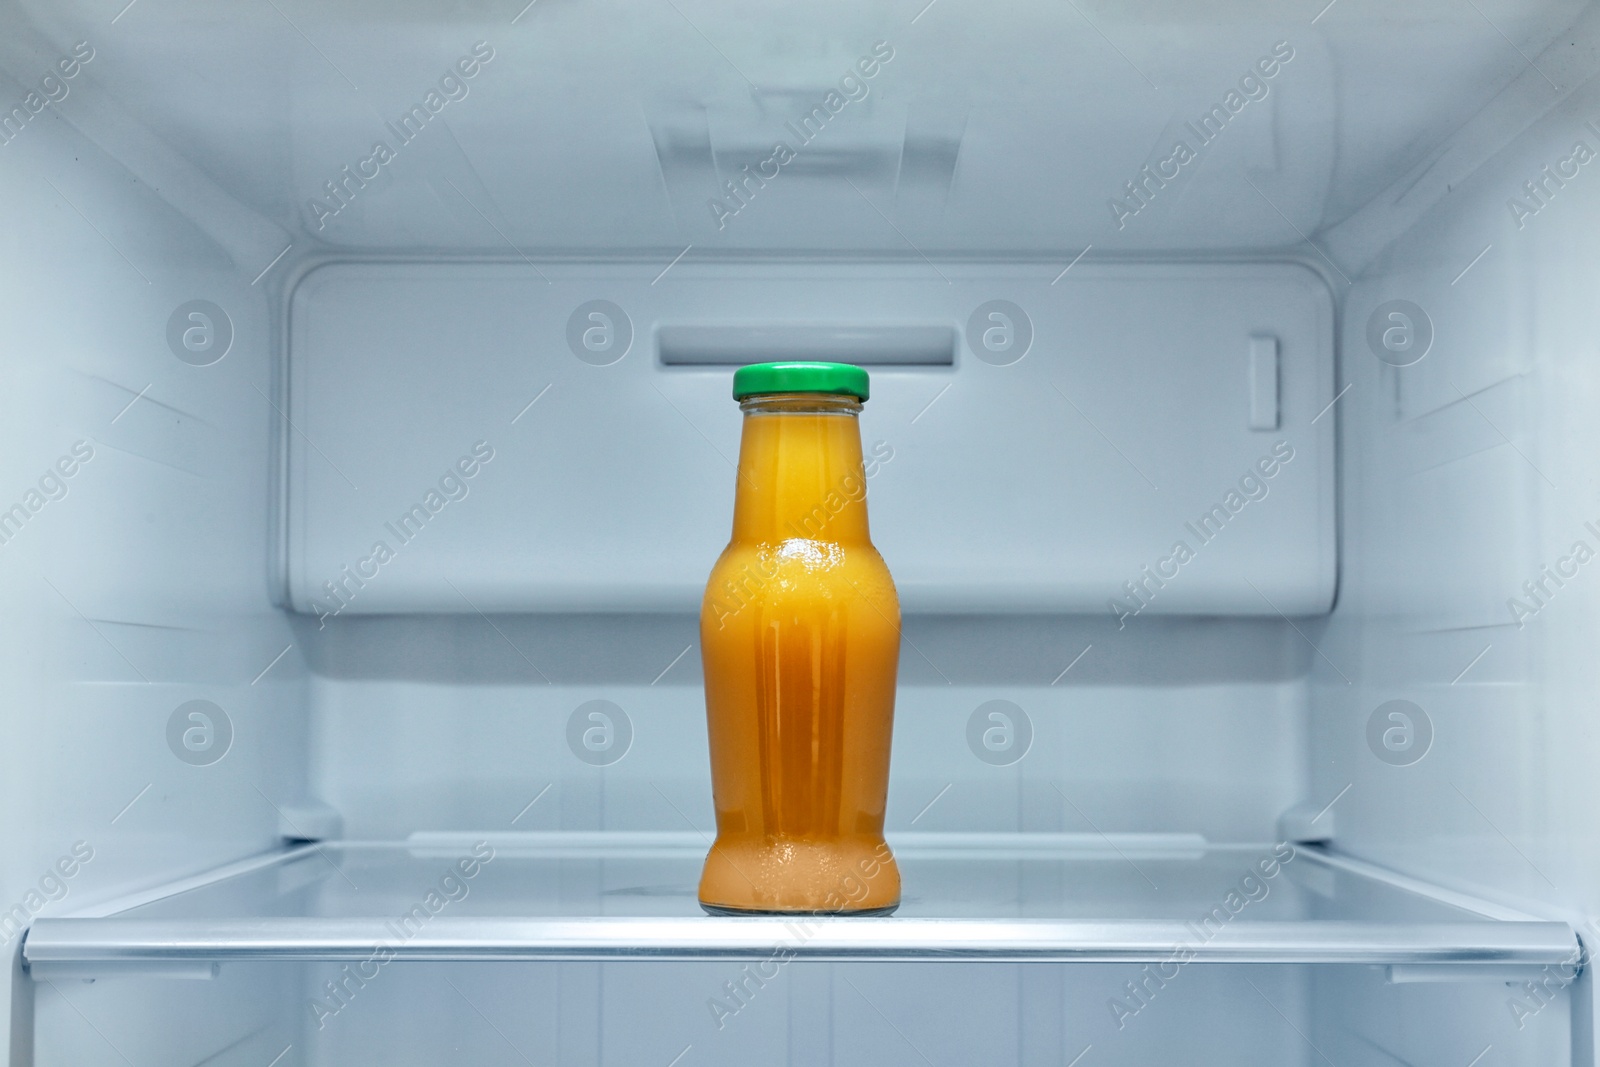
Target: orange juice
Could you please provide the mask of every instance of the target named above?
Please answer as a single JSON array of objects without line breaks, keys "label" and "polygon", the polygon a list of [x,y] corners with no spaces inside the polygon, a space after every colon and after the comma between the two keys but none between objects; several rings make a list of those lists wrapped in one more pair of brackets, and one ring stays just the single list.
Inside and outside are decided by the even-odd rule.
[{"label": "orange juice", "polygon": [[865,371],[839,364],[763,364],[741,369],[734,382],[744,415],[732,538],[711,573],[700,617],[717,834],[704,868],[698,897],[708,910],[723,912],[886,912],[900,901],[899,872],[883,836],[900,626],[898,599],[888,569],[869,539],[863,457],[856,416],[867,393]]}]

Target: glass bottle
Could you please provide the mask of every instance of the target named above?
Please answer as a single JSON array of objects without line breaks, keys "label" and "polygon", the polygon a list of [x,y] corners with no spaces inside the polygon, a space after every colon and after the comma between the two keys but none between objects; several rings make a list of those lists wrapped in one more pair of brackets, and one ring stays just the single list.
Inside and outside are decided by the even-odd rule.
[{"label": "glass bottle", "polygon": [[857,417],[869,393],[867,373],[857,366],[827,363],[768,363],[743,367],[734,375],[734,395],[744,413],[732,538],[712,570],[702,608],[701,633],[717,835],[704,867],[699,894],[702,905],[713,913],[888,913],[900,901],[900,874],[883,836],[900,631],[899,604],[890,573],[869,537],[864,463]]}]

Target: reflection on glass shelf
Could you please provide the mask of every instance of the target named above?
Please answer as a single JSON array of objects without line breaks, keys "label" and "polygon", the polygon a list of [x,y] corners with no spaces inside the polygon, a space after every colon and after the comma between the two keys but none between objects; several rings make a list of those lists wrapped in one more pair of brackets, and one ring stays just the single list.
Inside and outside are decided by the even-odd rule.
[{"label": "reflection on glass shelf", "polygon": [[766,955],[781,941],[797,956],[820,959],[955,959],[1068,961],[1163,960],[1180,951],[1209,962],[1536,965],[1565,961],[1577,948],[1572,929],[1420,884],[1309,847],[1278,844],[1214,846],[1194,835],[916,834],[893,838],[906,895],[891,917],[707,917],[694,893],[707,842],[693,833],[537,833],[533,834],[419,834],[404,842],[317,844],[262,857],[85,915],[37,920],[24,947],[28,963],[46,968],[103,963],[160,967],[254,958],[365,959],[381,944],[398,959],[704,959]]}]

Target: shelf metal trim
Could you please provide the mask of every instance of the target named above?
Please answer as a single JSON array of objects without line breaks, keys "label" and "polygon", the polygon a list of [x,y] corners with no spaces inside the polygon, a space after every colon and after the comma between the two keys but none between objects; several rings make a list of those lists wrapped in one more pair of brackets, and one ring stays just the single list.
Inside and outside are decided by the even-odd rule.
[{"label": "shelf metal trim", "polygon": [[1577,944],[1571,928],[1560,922],[1390,924],[1334,921],[1265,922],[1224,928],[1208,939],[1196,925],[1180,921],[1074,921],[1002,919],[672,917],[540,919],[439,917],[408,938],[386,919],[308,918],[174,921],[166,920],[43,918],[35,921],[23,948],[26,962],[167,961],[365,960],[384,947],[396,961],[576,961],[757,959],[792,953],[792,958],[823,961],[1160,962],[1191,952],[1189,963],[1425,964],[1484,964],[1541,966],[1571,959]]}]

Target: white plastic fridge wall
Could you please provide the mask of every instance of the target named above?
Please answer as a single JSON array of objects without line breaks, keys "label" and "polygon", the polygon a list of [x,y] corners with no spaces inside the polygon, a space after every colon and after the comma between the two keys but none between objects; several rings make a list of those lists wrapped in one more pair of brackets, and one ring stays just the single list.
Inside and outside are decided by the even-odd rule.
[{"label": "white plastic fridge wall", "polygon": [[[270,267],[293,240],[316,246],[302,203],[374,121],[366,105],[332,100],[338,77],[266,7],[215,35],[184,5],[127,15],[66,3],[4,8],[0,86],[18,99],[85,35],[128,31],[76,77],[73,94],[0,148],[6,234],[0,328],[7,340],[2,499],[28,511],[0,548],[0,577],[13,620],[5,644],[1,901],[39,915],[60,912],[268,847],[320,798],[343,812],[353,837],[452,827],[709,826],[701,715],[689,618],[341,619],[329,634],[270,607],[277,452],[281,302]],[[1586,88],[1464,185],[1422,183],[1441,205],[1414,225],[1405,193],[1443,130],[1497,107],[1537,116],[1547,107],[1518,49],[1561,78],[1546,49],[1578,5],[1488,5],[1488,16],[1423,4],[1385,32],[1396,56],[1438,54],[1429,72],[1368,56],[1353,67],[1336,17],[1375,18],[1344,0],[1304,50],[1309,87],[1272,95],[1271,121],[1246,129],[1184,201],[1158,201],[1126,249],[1307,251],[1294,232],[1311,233],[1358,282],[1340,290],[1344,537],[1340,604],[1328,625],[1304,627],[1319,651],[1280,621],[1153,620],[1102,645],[1105,621],[915,619],[907,633],[949,681],[907,648],[890,825],[929,828],[1197,829],[1217,838],[1262,838],[1289,804],[1335,797],[1339,846],[1419,874],[1593,913],[1592,618],[1585,568],[1517,628],[1505,602],[1567,553],[1593,515],[1594,275],[1585,243],[1598,213],[1586,169],[1516,229],[1505,200],[1569,151],[1598,107]],[[499,226],[528,248],[631,242],[681,246],[657,188],[694,190],[672,167],[638,185],[631,135],[595,140],[595,173],[581,174],[538,144],[579,144],[616,100],[564,90],[562,58],[590,44],[581,15],[560,7],[536,37],[495,27],[511,81],[496,95],[485,80],[455,129],[511,213],[487,225],[431,176],[463,177],[461,145],[425,157],[339,220],[348,247],[501,252]],[[1049,203],[1010,194],[1015,173],[1099,191],[1133,174],[1172,109],[1144,104],[1124,61],[1083,26],[1033,37],[1064,87],[1107,86],[1060,139],[1017,139],[1038,117],[1009,114],[983,127],[942,222],[910,233],[933,247],[1079,249],[1105,218],[1102,195]],[[119,983],[32,987],[11,968],[8,1034],[15,1050],[36,1012],[68,1062],[269,1062],[281,1019],[261,1017],[262,1005],[308,998],[320,974],[244,967],[215,983],[167,983],[168,1017]],[[1504,986],[1382,988],[1371,974],[1302,976],[1289,969],[1256,978],[1323,1048],[1364,1019],[1357,1061],[1432,1062],[1464,1011],[1507,1019],[1493,1062],[1562,1063],[1568,1012],[1559,1000],[1516,1031]],[[1311,1062],[1317,1058],[1253,993],[1234,972],[1197,970],[1115,1059],[1195,1049],[1220,1062]],[[1062,1003],[1099,1012],[1123,976],[1107,968],[885,968],[884,995],[950,1012],[967,990],[1025,1062],[1028,1032]],[[740,219],[732,243],[904,250],[867,201],[841,209],[827,174],[796,172],[793,195],[820,223],[798,235],[777,212]],[[626,1034],[651,994],[578,965],[521,969],[507,999],[561,997],[592,1035],[605,1004]],[[429,31],[364,48],[361,20],[335,19],[336,55],[399,104],[414,92],[410,72],[456,56]],[[929,29],[983,99],[1050,100],[1017,76],[1008,36],[928,17]],[[1165,57],[1195,107],[1276,36],[1227,26],[1225,59],[1150,32],[1134,59]],[[390,1001],[357,1002],[343,1063],[361,1059],[360,1030],[408,1039],[418,1063],[456,1056],[464,1010],[433,1005],[435,1025],[413,1025]],[[1384,369],[1364,346],[1370,310],[1388,298],[1422,303],[1439,331],[1433,354],[1412,368]],[[626,708],[637,731],[628,757],[605,770],[577,763],[564,742],[570,712],[592,697]],[[965,747],[965,717],[991,697],[1028,709],[1036,746],[1019,765],[991,768]],[[1376,705],[1399,696],[1424,706],[1436,727],[1428,757],[1406,768],[1377,763],[1364,738]],[[183,746],[186,701],[211,700],[231,723],[232,745],[209,766],[205,730]],[[667,22],[674,49],[701,46],[667,8],[626,23],[630,48],[648,55]],[[201,299],[226,307],[234,335],[225,359],[203,367],[211,342],[183,305]],[[889,1032],[855,1008],[836,1013],[830,1047],[874,1051]],[[511,192],[528,184],[615,211],[547,211]],[[540,138],[504,136],[528,98],[570,100],[541,114]],[[1280,158],[1275,215],[1237,178]],[[876,113],[868,125],[941,138],[932,108],[908,124],[903,110]],[[936,1039],[952,1059],[995,1046],[986,1032],[943,1030]],[[805,1018],[829,1002],[797,972],[790,998]],[[44,480],[80,439],[95,453],[61,481]],[[198,130],[211,156],[203,172],[177,147]],[[852,172],[877,196],[870,135]],[[548,686],[512,646],[548,651]],[[711,970],[664,968],[651,982],[697,982]],[[313,10],[290,9],[322,36]]]},{"label": "white plastic fridge wall", "polygon": [[[6,244],[0,259],[0,321],[6,384],[0,398],[0,591],[8,619],[0,649],[0,692],[5,724],[0,753],[0,915],[8,965],[1,1028],[10,1062],[26,1064],[34,1018],[95,1033],[75,1012],[95,991],[82,983],[37,986],[17,970],[20,928],[33,918],[81,907],[278,844],[282,815],[305,794],[306,673],[285,615],[272,608],[267,592],[272,524],[274,335],[268,295],[193,218],[130,176],[123,163],[81,130],[48,113],[0,149],[0,189]],[[151,1023],[138,1042],[147,1062],[191,1062],[238,1038],[238,1013],[265,991],[242,981],[213,1015],[179,1028]],[[234,333],[225,359],[203,368],[177,358],[166,337],[175,310],[198,298],[226,304]],[[190,169],[164,192],[206,205],[205,182]],[[100,1021],[128,1027],[136,1017],[123,1013]],[[6,28],[1,53],[18,44]],[[116,1057],[103,1043],[91,1056]]]},{"label": "white plastic fridge wall", "polygon": [[[1333,401],[1333,304],[1327,280],[1299,261],[1078,263],[1069,276],[1038,260],[943,261],[740,258],[661,267],[645,258],[626,262],[323,262],[297,277],[290,300],[286,416],[295,426],[286,459],[286,602],[306,614],[696,612],[731,524],[741,417],[728,392],[732,368],[673,336],[731,333],[747,361],[778,354],[747,335],[751,323],[779,343],[824,332],[838,337],[818,355],[870,363],[862,336],[941,335],[943,359],[909,348],[921,364],[871,365],[871,397],[860,417],[874,543],[892,564],[901,607],[907,615],[1023,613],[1106,616],[1112,592],[1140,615],[1318,615],[1331,609],[1336,579],[1333,420],[1311,421]],[[1181,537],[1194,558],[1173,555]]]},{"label": "white plastic fridge wall", "polygon": [[[1600,151],[1600,85],[1589,79],[1563,99],[1543,79],[1562,57],[1538,56],[1515,91],[1556,105],[1524,131],[1490,139],[1494,115],[1481,116],[1440,148],[1438,170],[1402,180],[1417,183],[1416,200],[1438,202],[1370,263],[1346,292],[1339,402],[1343,515],[1340,599],[1334,614],[1313,636],[1324,653],[1312,662],[1311,771],[1313,796],[1343,795],[1336,807],[1338,845],[1351,853],[1481,895],[1560,909],[1593,948],[1600,901],[1594,814],[1600,803],[1596,693],[1600,691],[1600,585],[1593,557],[1600,548],[1600,483],[1595,466],[1600,388],[1600,267],[1593,240],[1600,227],[1600,177],[1576,159]],[[1456,1008],[1413,986],[1399,1015],[1341,1013],[1339,1029],[1354,1028],[1404,1060],[1430,1053]],[[1550,1005],[1514,986],[1483,1000],[1498,1025],[1493,1057],[1528,1058],[1530,1043],[1563,1039],[1571,1020],[1560,998]],[[1386,302],[1399,299],[1420,307],[1432,325],[1432,351],[1413,365],[1396,368],[1375,357],[1367,323]],[[1371,757],[1369,720],[1407,729],[1378,709],[1393,699],[1416,704],[1414,748],[1391,764]],[[1580,1014],[1573,1062],[1595,1063],[1591,1024]],[[1592,977],[1572,990],[1580,1011],[1592,1014]],[[1403,210],[1407,196],[1398,182],[1384,209]]]}]

